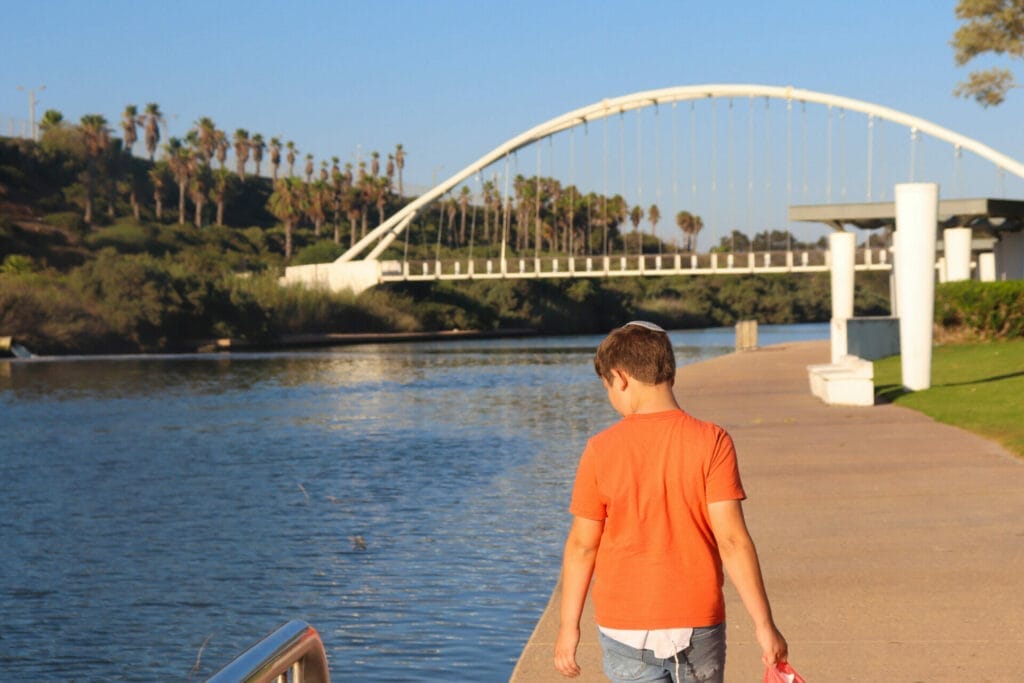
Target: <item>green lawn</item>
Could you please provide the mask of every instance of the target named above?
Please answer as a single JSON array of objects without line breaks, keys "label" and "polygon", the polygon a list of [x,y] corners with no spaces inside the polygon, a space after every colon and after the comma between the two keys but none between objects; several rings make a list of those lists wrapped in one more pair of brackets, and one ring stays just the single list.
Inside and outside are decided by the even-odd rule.
[{"label": "green lawn", "polygon": [[896,356],[875,361],[875,392],[880,398],[917,410],[938,420],[996,440],[1020,456],[1024,456],[1024,338],[1007,341],[936,346],[933,351],[932,370],[932,388],[910,393],[902,389],[900,359]]}]

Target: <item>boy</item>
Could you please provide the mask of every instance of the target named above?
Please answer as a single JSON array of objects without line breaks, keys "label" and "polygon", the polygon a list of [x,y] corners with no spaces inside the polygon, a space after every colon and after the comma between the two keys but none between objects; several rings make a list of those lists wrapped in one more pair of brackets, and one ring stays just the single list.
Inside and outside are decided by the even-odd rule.
[{"label": "boy", "polygon": [[606,672],[611,681],[723,681],[725,656],[723,564],[753,620],[764,663],[771,665],[787,659],[787,643],[774,624],[756,552],[745,524],[741,504],[744,497],[731,438],[721,427],[695,419],[679,407],[673,393],[676,360],[666,331],[651,323],[635,321],[613,331],[599,346],[593,363],[611,404],[623,419],[590,439],[580,460],[570,506],[574,519],[565,545],[562,573],[561,623],[555,646],[555,667],[563,676],[576,677],[581,672],[575,658],[580,636],[579,621],[593,575],[593,599]]}]

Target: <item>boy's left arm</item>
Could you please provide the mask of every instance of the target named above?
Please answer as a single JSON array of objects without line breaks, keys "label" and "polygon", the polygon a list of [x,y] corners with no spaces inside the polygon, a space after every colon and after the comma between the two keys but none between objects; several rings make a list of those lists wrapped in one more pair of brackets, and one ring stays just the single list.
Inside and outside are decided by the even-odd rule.
[{"label": "boy's left arm", "polygon": [[746,526],[740,500],[728,500],[708,504],[709,517],[712,529],[718,545],[723,564],[754,624],[756,637],[762,651],[762,658],[768,666],[788,659],[788,645],[774,623],[755,547]]}]

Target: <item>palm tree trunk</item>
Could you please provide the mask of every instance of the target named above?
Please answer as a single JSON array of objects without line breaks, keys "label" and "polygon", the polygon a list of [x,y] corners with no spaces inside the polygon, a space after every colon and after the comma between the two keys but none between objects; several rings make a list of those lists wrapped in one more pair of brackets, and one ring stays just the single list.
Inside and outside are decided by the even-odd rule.
[{"label": "palm tree trunk", "polygon": [[292,242],[293,226],[293,222],[289,220],[285,222],[286,239],[285,244],[285,255],[286,259],[291,259],[293,245]]},{"label": "palm tree trunk", "polygon": [[217,205],[217,212],[216,219],[217,225],[224,226],[224,210],[225,202],[223,198],[218,198]]},{"label": "palm tree trunk", "polygon": [[162,220],[162,198],[161,193],[158,189],[154,189],[155,216],[158,221]]},{"label": "palm tree trunk", "polygon": [[184,182],[179,182],[179,224],[184,226],[185,222],[186,199],[185,201],[186,188]]}]

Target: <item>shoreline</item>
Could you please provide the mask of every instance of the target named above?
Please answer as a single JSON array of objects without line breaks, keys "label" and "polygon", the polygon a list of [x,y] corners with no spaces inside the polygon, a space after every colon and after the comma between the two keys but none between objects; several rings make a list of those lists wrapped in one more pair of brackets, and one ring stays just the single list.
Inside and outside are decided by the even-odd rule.
[{"label": "shoreline", "polygon": [[[182,348],[157,352],[44,355],[31,354],[24,356],[14,355],[8,356],[0,355],[0,362],[25,362],[70,359],[130,358],[172,356],[208,355],[346,346],[365,344],[392,344],[397,343],[528,337],[541,335],[539,331],[529,328],[512,328],[493,330],[454,330],[405,332],[329,333],[283,335],[274,339],[257,341],[229,338],[195,341]],[[10,343],[0,346],[0,351],[7,351],[18,344]]]}]

